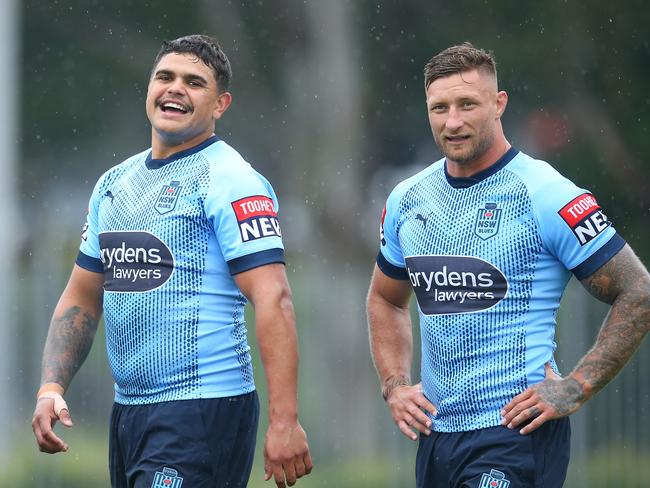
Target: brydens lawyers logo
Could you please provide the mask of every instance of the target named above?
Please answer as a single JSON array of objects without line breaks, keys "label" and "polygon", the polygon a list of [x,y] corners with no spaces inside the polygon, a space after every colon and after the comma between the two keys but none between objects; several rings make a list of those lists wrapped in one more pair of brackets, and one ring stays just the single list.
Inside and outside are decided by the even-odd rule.
[{"label": "brydens lawyers logo", "polygon": [[162,471],[156,472],[152,483],[151,488],[181,488],[183,482],[183,478],[178,475],[178,471],[174,469],[166,467],[163,467]]},{"label": "brydens lawyers logo", "polygon": [[478,488],[506,488],[510,485],[510,481],[506,479],[504,473],[495,469],[491,469],[489,474],[485,473],[482,474],[481,480]]},{"label": "brydens lawyers logo", "polygon": [[154,205],[155,210],[162,214],[164,214],[174,210],[182,187],[179,181],[172,181],[168,184],[163,186]]},{"label": "brydens lawyers logo", "polygon": [[115,292],[139,292],[150,291],[163,285],[170,277],[174,268],[174,258],[169,248],[157,237],[149,232],[139,231],[121,231],[119,232],[103,232],[99,234],[100,256],[104,271],[104,290]]},{"label": "brydens lawyers logo", "polygon": [[508,281],[502,272],[490,263],[478,258],[467,256],[426,255],[405,257],[407,272],[415,293],[420,310],[425,315],[439,315],[478,312],[486,310],[494,306],[504,299],[508,290]]},{"label": "brydens lawyers logo", "polygon": [[592,194],[586,193],[572,200],[563,207],[558,213],[569,226],[581,245],[585,245],[612,224],[607,219]]},{"label": "brydens lawyers logo", "polygon": [[498,208],[496,203],[486,203],[484,208],[480,208],[477,215],[474,232],[479,237],[484,240],[486,240],[496,235],[499,229],[501,219],[502,209]]},{"label": "brydens lawyers logo", "polygon": [[281,237],[281,232],[278,218],[272,200],[268,197],[260,195],[256,195],[240,199],[231,203],[233,209],[235,213],[239,227],[242,240],[244,242],[266,237],[274,236]]}]

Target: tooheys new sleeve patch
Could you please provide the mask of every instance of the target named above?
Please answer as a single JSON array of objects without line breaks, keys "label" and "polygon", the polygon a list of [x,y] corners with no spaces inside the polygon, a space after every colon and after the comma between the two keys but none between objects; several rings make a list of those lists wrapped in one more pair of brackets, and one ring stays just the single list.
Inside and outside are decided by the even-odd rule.
[{"label": "tooheys new sleeve patch", "polygon": [[565,205],[558,213],[571,229],[581,245],[585,245],[612,224],[607,219],[592,194],[586,193],[575,198]]},{"label": "tooheys new sleeve patch", "polygon": [[281,232],[279,223],[272,199],[266,196],[259,195],[243,198],[230,203],[235,213],[239,228],[242,241],[245,242],[261,238],[273,236],[281,237]]}]

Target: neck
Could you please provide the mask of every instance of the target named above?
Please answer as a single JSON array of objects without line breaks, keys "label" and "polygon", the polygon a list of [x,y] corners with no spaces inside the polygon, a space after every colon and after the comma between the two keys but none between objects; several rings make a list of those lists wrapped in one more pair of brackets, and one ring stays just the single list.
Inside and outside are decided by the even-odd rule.
[{"label": "neck", "polygon": [[202,143],[210,137],[214,135],[213,131],[203,133],[185,140],[165,137],[152,128],[152,151],[151,155],[152,159],[165,159],[179,152],[189,149]]},{"label": "neck", "polygon": [[453,177],[470,177],[488,168],[494,164],[512,147],[502,134],[494,142],[485,152],[472,161],[458,162],[452,160],[448,158],[446,160],[446,166],[448,174]]}]

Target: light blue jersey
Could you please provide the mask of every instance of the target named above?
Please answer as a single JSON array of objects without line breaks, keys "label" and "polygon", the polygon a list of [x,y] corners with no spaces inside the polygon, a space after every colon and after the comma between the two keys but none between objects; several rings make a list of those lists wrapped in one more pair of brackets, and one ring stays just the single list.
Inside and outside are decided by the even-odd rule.
[{"label": "light blue jersey", "polygon": [[278,202],[270,184],[233,149],[213,136],[202,144],[164,160],[152,160],[149,150],[136,155],[106,172],[97,183],[90,200],[87,224],[83,234],[77,264],[87,269],[104,274],[104,312],[109,363],[115,380],[116,402],[123,404],[144,404],[175,400],[222,397],[242,394],[255,390],[244,315],[245,298],[236,285],[233,275],[265,264],[283,262],[283,248],[277,216]]},{"label": "light blue jersey", "polygon": [[516,395],[544,378],[544,365],[550,361],[554,369],[556,311],[571,272],[579,279],[589,276],[621,249],[625,243],[608,221],[592,195],[577,187],[547,164],[511,148],[495,165],[470,178],[453,178],[447,174],[444,158],[400,184],[389,195],[382,221],[380,252],[377,261],[379,267],[390,278],[410,280],[418,302],[422,343],[421,376],[425,395],[439,408],[432,429],[443,432],[467,431],[500,425],[500,410]]}]

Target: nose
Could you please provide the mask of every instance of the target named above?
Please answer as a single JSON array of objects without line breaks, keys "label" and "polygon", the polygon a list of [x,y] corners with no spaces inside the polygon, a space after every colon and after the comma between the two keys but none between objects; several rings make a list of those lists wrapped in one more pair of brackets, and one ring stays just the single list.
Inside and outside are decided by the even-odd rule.
[{"label": "nose", "polygon": [[182,93],[183,81],[181,77],[177,77],[168,85],[167,90],[168,93]]},{"label": "nose", "polygon": [[445,122],[445,127],[451,131],[455,131],[459,129],[463,126],[463,121],[461,117],[458,109],[454,107],[450,107],[448,112],[448,116]]}]

